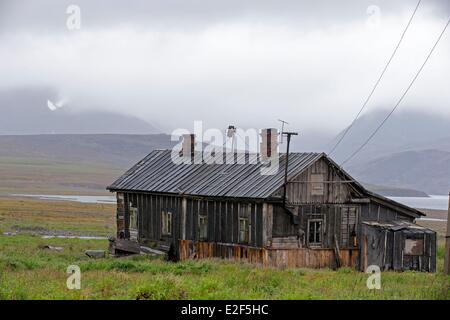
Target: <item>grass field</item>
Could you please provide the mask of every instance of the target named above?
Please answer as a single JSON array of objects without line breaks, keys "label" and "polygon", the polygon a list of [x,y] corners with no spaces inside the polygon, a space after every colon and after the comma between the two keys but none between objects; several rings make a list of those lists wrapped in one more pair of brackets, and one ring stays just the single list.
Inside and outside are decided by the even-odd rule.
[{"label": "grass field", "polygon": [[[42,238],[42,234],[99,235],[105,236],[114,234],[114,207],[110,205],[96,205],[32,200],[0,199],[0,299],[450,299],[450,277],[443,275],[443,248],[441,243],[438,255],[438,272],[433,274],[412,272],[397,273],[393,272],[382,272],[380,290],[368,290],[366,284],[368,275],[345,268],[335,271],[330,270],[292,269],[280,270],[260,267],[248,264],[219,260],[193,261],[171,263],[148,257],[91,259],[84,255],[85,249],[107,249],[108,240],[84,240],[80,239]],[[74,264],[81,268],[81,290],[66,289],[67,267]],[[63,246],[62,252],[45,249],[44,245]],[[16,235],[4,235],[3,232],[16,232]]]},{"label": "grass field", "polygon": [[0,195],[15,194],[71,194],[98,195],[109,194],[105,188],[123,173],[124,169],[105,164],[61,161],[45,159],[18,157],[10,157],[0,156]]}]

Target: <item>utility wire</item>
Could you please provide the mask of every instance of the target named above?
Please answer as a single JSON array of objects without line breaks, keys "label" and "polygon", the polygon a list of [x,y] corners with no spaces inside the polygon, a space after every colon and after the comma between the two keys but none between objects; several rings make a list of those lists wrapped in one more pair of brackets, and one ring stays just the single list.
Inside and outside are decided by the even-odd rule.
[{"label": "utility wire", "polygon": [[347,127],[342,135],[336,143],[328,153],[330,156],[340,144],[349,131],[352,127],[368,103],[378,86],[389,66],[401,44],[406,33],[416,13],[421,2],[421,0],[419,0],[406,26],[395,48],[388,61],[374,85],[371,91],[357,114],[349,126]]},{"label": "utility wire", "polygon": [[445,32],[450,23],[450,18],[446,24],[433,46],[423,63],[413,78],[409,85],[403,93],[393,108],[380,124],[364,142],[361,146],[357,149],[346,159],[339,165],[342,166],[355,156],[360,151],[365,147],[368,143],[376,134],[380,130],[384,124],[394,112],[400,104],[411,88],[416,80],[428,61],[433,52],[434,51]]}]

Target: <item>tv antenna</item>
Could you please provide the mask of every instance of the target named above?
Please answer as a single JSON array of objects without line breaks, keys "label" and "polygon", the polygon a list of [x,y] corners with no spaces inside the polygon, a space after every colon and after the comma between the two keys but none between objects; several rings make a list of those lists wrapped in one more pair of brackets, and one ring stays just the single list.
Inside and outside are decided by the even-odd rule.
[{"label": "tv antenna", "polygon": [[281,143],[282,145],[283,141],[284,126],[285,124],[289,125],[289,123],[281,119],[278,119],[278,121],[282,123],[281,131],[282,135],[281,133],[280,145]]}]

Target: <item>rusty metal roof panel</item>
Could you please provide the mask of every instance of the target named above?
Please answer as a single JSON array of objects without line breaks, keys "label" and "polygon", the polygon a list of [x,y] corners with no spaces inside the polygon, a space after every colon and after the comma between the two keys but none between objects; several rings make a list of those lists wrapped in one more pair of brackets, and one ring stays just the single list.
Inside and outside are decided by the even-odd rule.
[{"label": "rusty metal roof panel", "polygon": [[[285,153],[279,157],[279,169],[272,175],[264,175],[261,171],[265,165],[258,161],[254,163],[238,163],[208,164],[203,161],[197,164],[182,164],[172,161],[170,150],[155,150],[139,162],[107,188],[116,191],[143,191],[148,192],[186,194],[193,195],[219,197],[266,198],[281,188],[284,182]],[[324,155],[320,153],[291,153],[289,157],[289,164],[288,177],[293,177]],[[239,154],[236,159],[242,160],[245,156],[248,161],[248,155]]]}]

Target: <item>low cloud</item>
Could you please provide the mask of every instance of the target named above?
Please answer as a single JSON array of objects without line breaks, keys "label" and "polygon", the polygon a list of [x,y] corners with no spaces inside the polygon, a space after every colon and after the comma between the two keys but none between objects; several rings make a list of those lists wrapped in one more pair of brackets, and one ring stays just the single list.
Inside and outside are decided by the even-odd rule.
[{"label": "low cloud", "polygon": [[[230,6],[222,15],[209,6],[201,10],[191,10],[184,16],[177,10],[161,5],[158,9],[161,14],[151,23],[142,22],[145,15],[136,10],[133,19],[132,9],[125,10],[125,18],[115,22],[113,18],[118,14],[113,5],[107,6],[102,16],[98,7],[93,8],[103,23],[87,23],[94,20],[89,10],[82,9],[82,29],[74,31],[62,30],[58,23],[39,23],[33,27],[26,25],[26,18],[15,28],[10,21],[4,22],[6,32],[0,32],[0,85],[2,89],[36,85],[56,88],[61,98],[67,99],[81,109],[94,107],[136,116],[159,125],[167,131],[182,127],[191,128],[194,120],[203,120],[206,126],[224,128],[229,124],[245,127],[277,126],[277,118],[288,119],[293,129],[327,129],[335,133],[351,121],[384,66],[412,12],[412,2],[408,6],[400,6],[391,12],[380,6],[381,14],[378,23],[368,23],[367,7],[354,4],[350,14],[338,6],[336,12],[342,12],[341,18],[332,18],[331,9],[326,7],[324,15],[331,18],[318,21],[296,21],[295,15],[287,10],[278,16],[262,9],[251,12],[251,7],[245,7],[237,12]],[[419,11],[390,69],[367,109],[392,106],[417,70],[446,22],[446,17],[436,13],[436,6],[422,6]],[[403,107],[424,109],[449,116],[450,92],[448,88],[450,65],[448,60],[450,45],[446,34],[405,101]],[[13,13],[26,9],[7,4],[2,9]],[[308,11],[301,11],[301,17],[308,17]],[[199,17],[200,22],[195,23],[193,17]],[[183,22],[175,22],[178,16]]]}]

